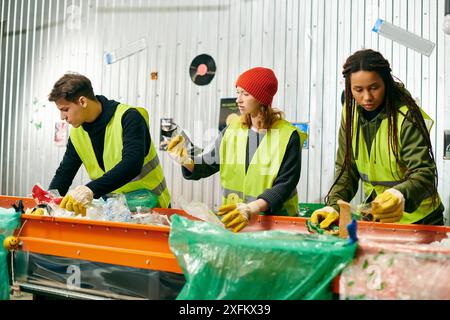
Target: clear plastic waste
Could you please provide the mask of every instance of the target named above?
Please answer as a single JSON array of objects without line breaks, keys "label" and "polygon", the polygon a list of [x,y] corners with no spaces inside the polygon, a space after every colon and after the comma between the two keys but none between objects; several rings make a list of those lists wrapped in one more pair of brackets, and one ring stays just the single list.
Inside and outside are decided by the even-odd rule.
[{"label": "clear plastic waste", "polygon": [[196,201],[187,202],[181,195],[178,200],[179,206],[190,215],[203,221],[208,222],[214,224],[218,226],[224,227],[224,225],[221,221],[219,217],[210,210],[208,206],[204,203]]},{"label": "clear plastic waste", "polygon": [[87,219],[98,220],[106,220],[105,218],[104,207],[107,203],[102,199],[95,199],[87,206],[86,211],[86,217]]},{"label": "clear plastic waste", "polygon": [[389,39],[401,44],[418,52],[429,57],[432,53],[435,47],[435,43],[416,34],[408,31],[382,19],[378,19],[373,27],[372,31],[377,33]]},{"label": "clear plastic waste", "polygon": [[352,217],[356,219],[356,220],[371,221],[373,220],[372,210],[372,206],[371,203],[363,203],[356,206],[357,207],[352,206],[350,207],[351,209]]},{"label": "clear plastic waste", "polygon": [[115,195],[107,199],[106,203],[104,207],[104,212],[105,220],[109,221],[124,222],[129,222],[131,219],[131,213],[126,203],[126,197],[122,194],[115,194]]},{"label": "clear plastic waste", "polygon": [[161,150],[167,150],[167,147],[170,142],[175,136],[180,135],[184,138],[184,147],[186,147],[187,153],[190,156],[196,156],[202,153],[203,149],[195,146],[187,134],[184,129],[174,122],[168,120],[161,125],[161,136],[162,140],[160,146]]},{"label": "clear plastic waste", "polygon": [[166,215],[155,213],[150,212],[146,213],[140,213],[132,214],[130,223],[133,223],[147,225],[169,226],[171,225],[171,223],[169,219]]}]

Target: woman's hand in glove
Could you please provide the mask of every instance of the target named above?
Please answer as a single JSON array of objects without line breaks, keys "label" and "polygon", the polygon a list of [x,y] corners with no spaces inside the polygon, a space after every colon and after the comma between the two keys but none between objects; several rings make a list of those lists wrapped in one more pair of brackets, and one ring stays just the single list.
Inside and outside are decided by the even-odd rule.
[{"label": "woman's hand in glove", "polygon": [[401,192],[393,188],[392,188],[385,191],[381,194],[376,197],[372,202],[372,214],[374,218],[374,221],[385,223],[394,223],[400,221],[402,217],[404,212],[405,200]]},{"label": "woman's hand in glove", "polygon": [[248,225],[251,218],[254,214],[258,214],[261,210],[256,200],[247,204],[243,203],[225,205],[220,207],[217,215],[222,216],[222,221],[226,228],[231,228],[233,232],[238,232]]},{"label": "woman's hand in glove", "polygon": [[337,222],[339,219],[339,214],[334,208],[327,206],[326,207],[319,209],[315,210],[311,216],[310,221],[315,224],[320,223],[319,227],[322,229],[326,229],[330,227],[331,224]]}]

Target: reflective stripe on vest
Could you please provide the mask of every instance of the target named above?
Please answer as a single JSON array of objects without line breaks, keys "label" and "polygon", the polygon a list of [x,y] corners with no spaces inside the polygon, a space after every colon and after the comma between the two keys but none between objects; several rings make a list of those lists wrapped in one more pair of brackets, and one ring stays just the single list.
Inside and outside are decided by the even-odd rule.
[{"label": "reflective stripe on vest", "polygon": [[[248,129],[242,126],[238,117],[229,126],[225,132],[220,147],[220,172],[223,197],[223,204],[253,201],[266,190],[272,187],[273,183],[277,176],[283,159],[286,148],[292,134],[297,129],[288,122],[284,120],[279,120],[267,132],[261,141],[252,159],[246,173],[245,168],[245,158],[247,153]],[[297,190],[293,189],[292,196],[283,204],[283,208],[276,214],[296,216],[298,211],[298,201]]]},{"label": "reflective stripe on vest", "polygon": [[[371,147],[370,156],[368,152],[366,143],[362,133],[357,134],[358,120],[359,114],[355,111],[354,123],[353,142],[352,146],[357,167],[363,183],[366,198],[369,198],[373,191],[378,195],[391,188],[405,181],[406,168],[399,168],[392,150],[388,150],[388,118],[382,119]],[[405,213],[399,223],[408,224],[413,223],[422,219],[435,210],[441,202],[439,198],[436,205],[432,207],[432,197],[428,197],[422,201],[417,210],[411,213]],[[401,128],[406,114],[408,111],[408,106],[402,106],[397,114],[397,128]],[[421,111],[429,131],[432,125],[432,121],[428,115],[422,110]],[[398,136],[398,144],[400,150],[401,148],[400,133]],[[354,153],[357,148],[359,148],[358,156]],[[356,140],[357,136],[361,137],[358,142]],[[356,143],[359,143],[358,147]]]},{"label": "reflective stripe on vest", "polygon": [[[237,197],[236,199],[241,200],[237,202],[248,202],[257,200],[257,197],[253,197],[248,195],[244,196],[243,192],[222,188],[223,196],[225,198],[229,199],[233,197]],[[297,190],[295,189],[289,197],[289,199],[296,195],[297,194]]]},{"label": "reflective stripe on vest", "polygon": [[[91,180],[95,180],[101,177],[108,171],[115,167],[122,159],[123,140],[122,135],[122,117],[125,112],[131,108],[135,108],[142,116],[149,128],[149,119],[147,111],[143,108],[129,106],[119,103],[113,116],[107,125],[105,132],[105,151],[107,146],[107,152],[104,152],[103,157],[105,171],[100,168],[88,134],[82,127],[74,128],[71,129],[70,137],[76,151],[82,161]],[[148,153],[144,159],[144,163],[139,175],[128,183],[118,189],[114,190],[113,193],[126,193],[141,189],[148,189],[158,197],[160,207],[167,208],[170,203],[170,195],[168,191],[162,168],[159,161],[154,145],[152,140]]]},{"label": "reflective stripe on vest", "polygon": [[359,173],[362,181],[365,182],[372,184],[373,186],[377,186],[377,185],[381,186],[385,186],[391,188],[405,181],[406,180],[396,181],[370,181],[367,175],[360,172]]}]

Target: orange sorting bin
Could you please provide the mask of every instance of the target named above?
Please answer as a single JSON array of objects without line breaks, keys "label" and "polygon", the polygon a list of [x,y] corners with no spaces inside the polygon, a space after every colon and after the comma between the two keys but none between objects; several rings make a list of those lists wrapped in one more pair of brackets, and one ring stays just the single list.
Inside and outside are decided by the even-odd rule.
[{"label": "orange sorting bin", "polygon": [[[23,214],[22,219],[22,227],[16,231],[22,243],[22,250],[38,253],[145,269],[183,273],[169,247],[168,240],[170,227],[144,225],[70,218],[59,218],[28,215]],[[373,253],[374,247],[383,246],[393,248],[423,251],[426,244],[444,239],[450,231],[450,227],[390,224],[385,224],[359,221],[358,228],[359,247],[356,262],[360,263],[362,257]],[[278,216],[259,216],[253,218],[245,231],[280,230],[288,230],[307,234],[306,223],[307,218]],[[25,207],[34,207],[34,199],[0,196],[0,207],[10,207],[12,203],[23,200]],[[174,209],[153,209],[158,213],[170,216],[176,214],[195,219],[182,210]],[[333,283],[334,292],[339,293],[339,277]],[[450,257],[450,249],[436,249],[441,253]],[[450,280],[449,283],[449,296],[450,300]]]}]

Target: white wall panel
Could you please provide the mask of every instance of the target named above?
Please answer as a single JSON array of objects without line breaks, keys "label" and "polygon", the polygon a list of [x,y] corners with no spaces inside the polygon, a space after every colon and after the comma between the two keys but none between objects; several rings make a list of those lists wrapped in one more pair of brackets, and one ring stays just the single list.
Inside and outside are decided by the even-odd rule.
[{"label": "white wall panel", "polygon": [[[325,40],[323,27],[325,22],[324,18],[320,19],[323,15],[324,2],[312,1],[311,20],[311,41],[312,45],[311,52],[311,73],[309,81],[309,85],[310,101],[309,105],[310,113],[310,135],[311,143],[309,151],[309,172],[313,172],[322,173],[322,165],[321,160],[322,152],[323,106],[322,102],[323,98],[323,82],[324,70],[323,66],[324,60],[324,42]],[[310,178],[307,185],[308,197],[313,199],[313,202],[318,202],[319,199],[317,191],[321,190],[320,174],[315,177]]]},{"label": "white wall panel", "polygon": [[[293,107],[297,109],[297,120],[300,122],[305,122],[310,124],[310,88],[311,66],[311,54],[313,45],[312,42],[311,22],[312,10],[312,1],[301,1],[299,15],[301,23],[299,25],[299,46],[297,68],[297,105]],[[313,178],[307,173],[311,171],[309,167],[310,161],[309,152],[312,148],[312,140],[309,136],[309,149],[302,151],[302,162],[301,175],[298,188],[299,195],[299,199],[312,199],[308,194],[308,183],[310,178]]]},{"label": "white wall panel", "polygon": [[[335,137],[338,129],[335,119],[341,114],[337,111],[341,109],[340,99],[342,88],[338,87],[336,73],[340,68],[341,61],[338,61],[337,50],[339,44],[338,29],[339,24],[338,17],[338,2],[333,0],[330,4],[325,6],[324,24],[324,34],[328,35],[324,38],[323,83],[323,107],[322,130],[321,167],[320,183],[321,189],[316,201],[319,202],[319,198],[322,194],[326,194],[333,182],[334,173],[335,151]],[[330,55],[325,58],[327,52],[335,52],[335,55]],[[325,88],[328,88],[329,94],[325,95]],[[324,137],[330,137],[329,139]]]},{"label": "white wall panel", "polygon": [[[443,158],[443,131],[450,129],[450,38],[442,32],[444,0],[166,0],[2,0],[0,8],[1,31],[0,72],[0,194],[27,195],[34,183],[39,182],[47,187],[66,149],[55,146],[53,140],[55,122],[60,118],[55,106],[47,101],[47,96],[55,81],[65,72],[74,71],[84,74],[92,80],[96,93],[130,104],[148,108],[150,116],[151,136],[158,147],[160,118],[171,117],[188,131],[196,144],[205,147],[213,142],[217,134],[220,98],[235,97],[234,83],[238,75],[247,68],[260,65],[273,68],[279,79],[279,91],[273,104],[283,110],[290,121],[310,122],[310,148],[302,151],[302,174],[298,188],[301,202],[320,202],[333,182],[335,154],[342,107],[339,99],[344,86],[341,69],[347,56],[358,49],[371,48],[378,50],[390,61],[394,74],[400,78],[426,111],[436,120],[432,136],[439,173],[439,190],[449,213],[450,205],[450,165]],[[183,180],[180,169],[166,154],[158,151],[175,205],[181,194],[187,200],[196,199],[216,208],[220,203],[220,188],[218,175],[196,182]],[[423,56],[371,31],[377,18],[381,18],[435,42],[437,46],[430,57]],[[202,53],[210,54],[216,61],[217,71],[214,80],[208,86],[196,86],[189,78],[189,65],[193,58]],[[105,64],[104,54],[123,47],[145,38],[146,50],[110,65]],[[73,184],[80,184],[88,180],[85,170],[80,170]],[[158,80],[151,80],[150,73],[158,71]],[[359,201],[362,196],[359,192],[355,200]]]}]

